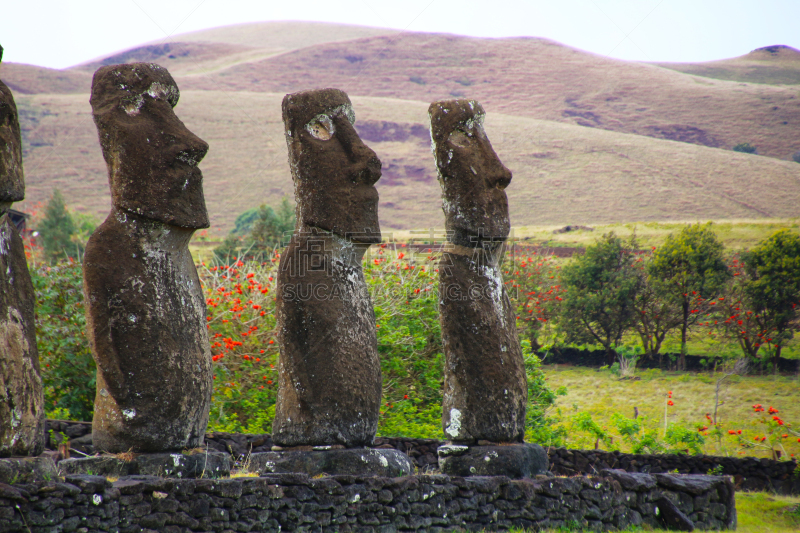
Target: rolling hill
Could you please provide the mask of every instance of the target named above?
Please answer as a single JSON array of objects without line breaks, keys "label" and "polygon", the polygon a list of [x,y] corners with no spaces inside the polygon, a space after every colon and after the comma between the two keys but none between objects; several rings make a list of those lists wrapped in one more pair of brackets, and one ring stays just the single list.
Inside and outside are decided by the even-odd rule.
[{"label": "rolling hill", "polygon": [[[87,100],[92,71],[100,65],[131,61],[153,61],[171,70],[183,92],[176,112],[189,128],[212,145],[202,164],[207,202],[216,234],[227,230],[240,212],[261,203],[277,204],[292,188],[281,124],[280,101],[286,92],[333,85],[349,92],[356,110],[358,131],[383,161],[383,178],[379,181],[381,221],[385,231],[443,225],[427,127],[427,104],[439,98],[468,97],[479,99],[487,110],[487,131],[500,157],[515,174],[509,190],[513,225],[603,223],[631,221],[795,217],[800,196],[800,164],[785,160],[800,147],[800,99],[795,88],[718,80],[651,65],[619,61],[589,54],[543,39],[483,39],[309,23],[265,23],[209,30],[177,36],[170,43],[151,43],[62,71],[4,63],[0,76],[15,91],[23,129],[28,199],[21,208],[46,200],[54,186],[62,190],[70,206],[104,217],[108,209],[107,178]],[[769,157],[735,153],[726,148],[748,141]]]},{"label": "rolling hill", "polygon": [[784,45],[776,45],[757,49],[743,56],[730,59],[695,64],[691,63],[654,63],[659,66],[688,74],[724,80],[753,83],[781,85],[800,85],[800,51]]}]

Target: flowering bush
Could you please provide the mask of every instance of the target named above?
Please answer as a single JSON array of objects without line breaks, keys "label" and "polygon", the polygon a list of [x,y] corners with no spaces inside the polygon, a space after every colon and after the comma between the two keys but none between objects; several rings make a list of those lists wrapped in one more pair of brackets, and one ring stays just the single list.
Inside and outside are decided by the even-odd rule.
[{"label": "flowering bush", "polygon": [[95,393],[95,364],[85,334],[85,321],[82,286],[82,264],[72,261],[66,261],[54,266],[40,266],[30,270],[36,296],[36,330],[41,372],[45,395],[45,409],[49,416],[82,420],[91,420]]},{"label": "flowering bush", "polygon": [[790,423],[786,423],[779,415],[779,410],[771,406],[767,410],[759,403],[752,405],[754,417],[751,423],[756,429],[754,436],[744,435],[742,430],[729,430],[728,434],[736,440],[739,446],[746,450],[761,448],[769,450],[771,457],[775,459],[794,457],[794,454],[789,454],[784,446],[791,439],[796,439],[800,444],[800,432]]}]

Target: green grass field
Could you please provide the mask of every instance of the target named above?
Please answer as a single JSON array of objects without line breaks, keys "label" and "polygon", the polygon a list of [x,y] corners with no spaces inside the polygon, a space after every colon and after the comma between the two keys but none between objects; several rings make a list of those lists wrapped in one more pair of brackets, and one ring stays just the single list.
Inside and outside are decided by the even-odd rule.
[{"label": "green grass field", "polygon": [[[709,373],[665,372],[657,370],[637,371],[635,380],[620,380],[609,371],[547,364],[545,370],[550,388],[567,387],[567,394],[558,399],[555,410],[560,413],[561,425],[569,429],[567,444],[570,448],[593,448],[595,439],[589,435],[573,431],[569,423],[570,416],[579,411],[589,412],[600,426],[606,426],[614,437],[614,445],[623,451],[629,450],[609,422],[614,411],[631,418],[636,406],[647,427],[657,428],[662,436],[666,411],[667,422],[682,424],[693,429],[709,424],[705,416],[708,412],[713,418],[716,380],[721,375]],[[781,429],[776,447],[784,457],[794,454],[800,458],[800,445],[797,433],[800,428],[800,382],[797,376],[735,376],[721,389],[717,420],[722,426],[724,436],[719,442],[711,435],[705,437],[704,453],[711,455],[733,456],[748,455],[771,457],[771,451],[760,445],[744,449],[728,431],[742,429],[743,442],[754,443],[755,436],[765,436],[765,426],[753,410],[752,405],[774,406],[787,425],[794,424],[790,429]],[[673,406],[666,406],[668,391],[672,391]]]},{"label": "green grass field", "polygon": [[[635,233],[640,247],[645,248],[661,245],[669,234],[677,232],[686,225],[698,222],[704,223],[709,221],[703,220],[687,220],[681,221],[646,222],[596,225],[592,227],[593,231],[587,230],[579,230],[554,235],[553,231],[564,226],[526,226],[514,228],[514,237],[529,242],[550,246],[584,247],[592,243],[603,234],[611,231],[627,239]],[[734,250],[741,250],[750,248],[776,231],[787,228],[796,231],[800,228],[800,218],[790,219],[755,219],[717,220],[713,221],[713,227],[720,241],[728,248]]]}]

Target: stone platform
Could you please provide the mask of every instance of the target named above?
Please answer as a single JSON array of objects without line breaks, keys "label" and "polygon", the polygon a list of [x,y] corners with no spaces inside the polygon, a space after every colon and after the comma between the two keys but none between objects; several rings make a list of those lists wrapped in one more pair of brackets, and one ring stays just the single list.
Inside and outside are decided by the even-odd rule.
[{"label": "stone platform", "polygon": [[324,474],[331,475],[375,476],[391,478],[410,475],[414,470],[413,463],[407,455],[397,450],[390,449],[350,448],[348,449],[313,449],[309,451],[279,451],[256,453],[250,456],[247,470],[263,475],[278,473],[301,473],[313,476]]},{"label": "stone platform", "polygon": [[58,473],[62,475],[85,474],[119,478],[124,476],[137,475],[147,475],[165,477],[190,478],[217,478],[229,476],[231,469],[231,460],[229,454],[213,451],[185,454],[180,452],[149,454],[129,454],[105,455],[63,460],[58,463]]},{"label": "stone platform", "polygon": [[528,443],[506,445],[472,446],[449,444],[444,445],[438,448],[439,466],[442,473],[453,476],[506,476],[512,479],[518,479],[529,478],[547,473],[549,464],[547,454],[540,445]]},{"label": "stone platform", "polygon": [[30,483],[42,481],[50,481],[56,479],[59,475],[55,463],[52,458],[45,455],[43,456],[12,458],[4,458],[0,459],[0,483],[8,484],[19,483]]},{"label": "stone platform", "polygon": [[654,476],[603,470],[599,476],[563,478],[540,476],[535,479],[510,480],[506,477],[452,477],[444,475],[418,475],[396,478],[337,476],[314,478],[300,474],[271,474],[261,477],[211,480],[131,476],[112,482],[99,476],[69,475],[61,482],[39,482],[31,484],[0,485],[0,531],[32,532],[59,531],[249,531],[253,533],[284,531],[401,533],[451,531],[559,530],[620,531],[632,526],[644,529],[676,527],[673,515],[666,519],[666,507],[677,507],[696,530],[736,529],[735,492],[729,477],[658,474]]}]

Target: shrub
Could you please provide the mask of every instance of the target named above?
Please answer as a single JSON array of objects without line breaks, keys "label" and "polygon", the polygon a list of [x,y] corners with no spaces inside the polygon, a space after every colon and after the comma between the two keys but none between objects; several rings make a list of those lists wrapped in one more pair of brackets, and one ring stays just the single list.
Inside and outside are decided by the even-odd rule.
[{"label": "shrub", "polygon": [[757,148],[751,144],[744,142],[746,143],[739,143],[733,147],[733,151],[752,154],[757,154]]},{"label": "shrub", "polygon": [[792,155],[792,158],[795,162],[800,163],[800,151],[797,152]]},{"label": "shrub", "polygon": [[52,414],[58,410],[66,410],[74,419],[91,421],[95,394],[96,367],[85,334],[84,299],[82,289],[82,268],[80,262],[66,261],[53,266],[43,266],[32,270],[31,275],[37,299],[36,312],[36,333],[45,397],[45,411]]}]

